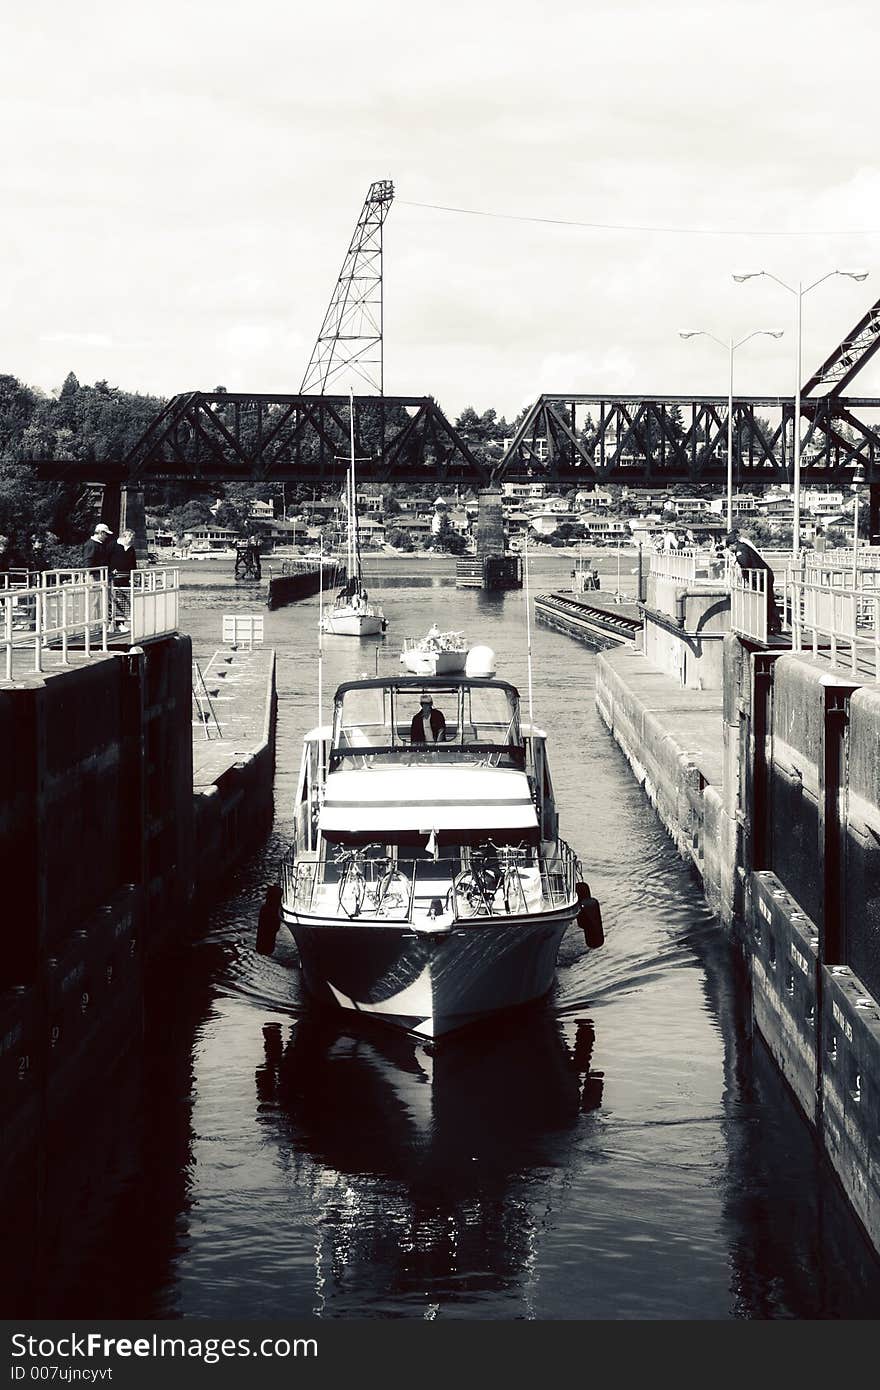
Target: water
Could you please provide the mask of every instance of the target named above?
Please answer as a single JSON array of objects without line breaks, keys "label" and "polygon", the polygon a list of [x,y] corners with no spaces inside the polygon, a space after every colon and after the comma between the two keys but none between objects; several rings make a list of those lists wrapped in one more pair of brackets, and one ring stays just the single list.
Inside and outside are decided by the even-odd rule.
[{"label": "water", "polygon": [[[750,1040],[733,961],[692,875],[678,857],[593,708],[594,656],[563,635],[532,625],[535,716],[546,728],[562,827],[603,906],[607,945],[589,954],[575,926],[562,941],[556,990],[546,1007],[431,1048],[382,1030],[352,1034],[316,1018],[302,996],[294,948],[283,932],[272,959],[253,951],[257,911],[286,845],[303,731],[316,721],[317,598],[266,615],[266,639],[278,652],[279,712],[275,831],[263,854],[237,875],[197,939],[155,980],[147,1049],[103,1098],[103,1137],[83,1168],[65,1171],[64,1220],[44,1227],[35,1284],[18,1286],[17,1305],[30,1316],[676,1319],[875,1317],[880,1309],[880,1269],[759,1040]],[[325,638],[325,710],[339,680],[397,670],[400,641],[436,622],[495,648],[499,674],[527,692],[523,595],[455,591],[450,563],[391,561],[366,581],[390,618],[384,641]],[[255,594],[204,568],[188,573],[181,625],[205,658],[218,642],[223,611],[259,611]],[[533,569],[533,594],[565,584],[571,560],[541,556]],[[601,557],[606,588],[617,585],[614,553]],[[621,583],[633,587],[629,557]]]}]

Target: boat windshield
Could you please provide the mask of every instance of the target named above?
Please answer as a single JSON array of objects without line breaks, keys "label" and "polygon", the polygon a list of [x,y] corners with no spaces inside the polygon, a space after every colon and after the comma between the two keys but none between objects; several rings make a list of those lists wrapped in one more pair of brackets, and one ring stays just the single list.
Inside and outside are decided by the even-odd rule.
[{"label": "boat windshield", "polygon": [[494,765],[524,767],[524,750],[519,721],[518,696],[513,688],[497,682],[462,682],[446,685],[432,683],[430,687],[389,683],[355,686],[347,689],[336,699],[331,767],[360,765],[356,760],[369,756],[371,762],[456,761],[477,761],[489,757]]}]

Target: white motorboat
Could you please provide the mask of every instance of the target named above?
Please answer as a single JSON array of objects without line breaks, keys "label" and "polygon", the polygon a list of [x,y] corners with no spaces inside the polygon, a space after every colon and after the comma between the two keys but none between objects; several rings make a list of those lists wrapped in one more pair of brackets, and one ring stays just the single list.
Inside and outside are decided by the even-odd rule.
[{"label": "white motorboat", "polygon": [[346,579],[332,606],[322,612],[320,623],[322,631],[329,634],[360,637],[376,635],[386,630],[387,620],[381,607],[369,601],[363,580],[360,548],[358,535],[354,432],[354,412],[353,399],[350,394],[350,460],[347,472],[344,505],[346,520],[346,552],[345,565]]},{"label": "white motorboat", "polygon": [[379,678],[344,683],[336,692],[332,726],[319,726],[306,735],[297,795],[294,846],[282,867],[282,918],[296,941],[307,989],[314,998],[430,1038],[546,995],[554,982],[557,952],[565,930],[576,916],[587,932],[599,909],[581,881],[577,856],[560,837],[543,730],[520,722],[519,692],[505,681],[456,676]]},{"label": "white motorboat", "polygon": [[468,649],[462,633],[457,631],[443,632],[434,623],[425,636],[419,639],[405,638],[399,661],[414,675],[444,675],[463,672],[466,667]]}]

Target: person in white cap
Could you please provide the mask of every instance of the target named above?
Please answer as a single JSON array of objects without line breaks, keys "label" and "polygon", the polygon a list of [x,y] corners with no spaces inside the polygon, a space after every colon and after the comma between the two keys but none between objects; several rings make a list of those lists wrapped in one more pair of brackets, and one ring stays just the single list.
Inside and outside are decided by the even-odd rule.
[{"label": "person in white cap", "polygon": [[83,553],[83,568],[92,570],[108,566],[114,542],[113,533],[108,525],[100,521],[96,526],[89,540],[85,543]]}]

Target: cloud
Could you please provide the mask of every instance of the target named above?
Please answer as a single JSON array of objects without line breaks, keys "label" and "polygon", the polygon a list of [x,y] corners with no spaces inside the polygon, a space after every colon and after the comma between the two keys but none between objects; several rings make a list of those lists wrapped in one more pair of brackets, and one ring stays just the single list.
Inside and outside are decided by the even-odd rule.
[{"label": "cloud", "polygon": [[[880,19],[868,0],[842,0],[831,21],[815,0],[730,0],[722,25],[692,0],[528,4],[486,0],[478,6],[383,0],[382,20],[353,0],[302,13],[279,0],[251,0],[245,45],[234,0],[161,0],[124,18],[111,0],[85,0],[73,10],[36,0],[0,24],[0,102],[8,132],[0,181],[0,259],[10,269],[0,290],[8,370],[49,390],[80,364],[131,388],[165,394],[222,381],[232,390],[283,390],[299,384],[370,181],[390,176],[398,191],[385,228],[386,391],[435,394],[453,414],[470,402],[511,414],[542,388],[572,389],[575,375],[600,390],[715,390],[725,375],[711,345],[680,344],[675,331],[688,321],[724,337],[766,325],[790,328],[785,341],[744,351],[737,378],[754,391],[791,391],[790,305],[781,290],[730,283],[730,268],[757,260],[787,280],[814,278],[847,259],[875,271],[866,286],[836,282],[811,295],[805,321],[804,364],[820,360],[880,294],[879,238],[848,233],[880,228],[880,174],[874,146],[874,65]],[[417,202],[544,217],[644,226],[718,228],[725,236],[589,230],[431,212]],[[58,323],[101,323],[101,332],[46,329]],[[846,73],[845,89],[824,75]]]},{"label": "cloud", "polygon": [[40,335],[40,342],[73,344],[77,346],[105,348],[113,346],[113,339],[109,334],[91,331],[80,331],[54,330]]}]

